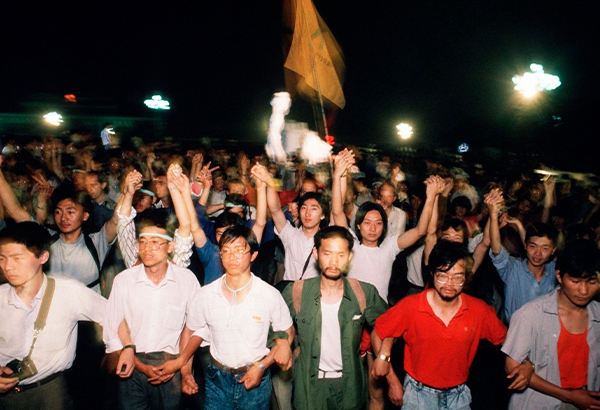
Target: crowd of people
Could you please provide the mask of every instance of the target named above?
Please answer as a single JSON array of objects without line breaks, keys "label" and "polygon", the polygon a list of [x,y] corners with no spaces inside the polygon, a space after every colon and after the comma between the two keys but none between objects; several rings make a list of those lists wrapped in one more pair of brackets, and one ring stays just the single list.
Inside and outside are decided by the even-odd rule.
[{"label": "crowd of people", "polygon": [[365,152],[354,146],[336,150],[329,163],[310,165],[297,155],[282,163],[272,162],[264,153],[135,141],[133,148],[112,145],[107,125],[100,140],[51,138],[5,145],[0,160],[0,408],[7,409],[294,409],[455,409],[472,408],[551,409],[600,408],[600,304],[595,300],[600,286],[600,196],[593,182],[525,169],[486,170],[483,165]]}]

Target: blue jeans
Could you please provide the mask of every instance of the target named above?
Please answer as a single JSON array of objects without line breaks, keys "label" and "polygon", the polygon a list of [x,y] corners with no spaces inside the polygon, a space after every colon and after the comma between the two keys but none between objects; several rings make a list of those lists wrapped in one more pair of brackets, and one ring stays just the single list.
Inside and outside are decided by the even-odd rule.
[{"label": "blue jeans", "polygon": [[407,374],[404,383],[404,392],[402,409],[417,410],[429,410],[444,409],[453,410],[470,409],[471,395],[469,388],[464,384],[449,390],[439,390],[424,386]]},{"label": "blue jeans", "polygon": [[261,380],[260,385],[250,390],[246,390],[243,383],[238,383],[244,374],[235,375],[223,371],[219,369],[211,363],[206,370],[205,379],[205,410],[269,410],[271,390],[271,378],[269,370],[267,369]]}]

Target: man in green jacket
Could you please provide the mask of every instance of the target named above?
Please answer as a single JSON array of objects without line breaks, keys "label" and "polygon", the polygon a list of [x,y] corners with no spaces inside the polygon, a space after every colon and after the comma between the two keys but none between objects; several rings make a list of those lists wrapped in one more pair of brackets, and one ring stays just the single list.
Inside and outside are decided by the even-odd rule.
[{"label": "man in green jacket", "polygon": [[366,376],[359,352],[361,333],[365,322],[372,327],[377,317],[387,310],[387,305],[379,295],[374,286],[343,277],[348,272],[352,255],[353,238],[347,229],[331,226],[318,232],[314,237],[315,247],[313,253],[321,273],[319,277],[298,281],[286,288],[283,294],[297,328],[300,350],[296,363],[294,381],[294,405],[297,410],[314,409],[361,409],[366,401]]}]

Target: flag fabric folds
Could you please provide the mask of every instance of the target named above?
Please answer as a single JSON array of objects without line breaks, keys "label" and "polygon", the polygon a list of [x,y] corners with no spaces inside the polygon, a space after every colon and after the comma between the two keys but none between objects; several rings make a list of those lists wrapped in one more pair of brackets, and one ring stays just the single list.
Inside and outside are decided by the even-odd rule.
[{"label": "flag fabric folds", "polygon": [[312,98],[318,92],[331,103],[340,108],[345,107],[345,99],[342,87],[345,66],[341,50],[333,36],[315,8],[311,0],[291,0],[291,16],[293,23],[293,37],[284,67],[292,73],[286,72],[286,80],[289,91],[293,94],[299,94],[303,96]]}]

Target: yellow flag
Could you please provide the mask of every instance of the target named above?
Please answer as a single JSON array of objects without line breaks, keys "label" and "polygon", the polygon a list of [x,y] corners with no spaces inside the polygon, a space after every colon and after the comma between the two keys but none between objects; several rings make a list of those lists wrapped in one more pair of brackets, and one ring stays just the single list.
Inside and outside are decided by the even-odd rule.
[{"label": "yellow flag", "polygon": [[345,107],[345,99],[342,88],[343,77],[345,70],[342,52],[330,31],[316,10],[311,0],[295,0],[295,6],[292,11],[294,22],[293,38],[284,67],[298,75],[296,76],[286,76],[288,80],[288,87],[292,93],[296,92],[305,96],[315,95],[307,87],[321,93],[321,95],[332,103],[341,108]]}]

